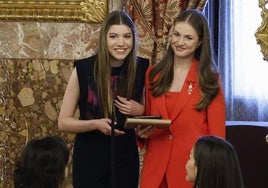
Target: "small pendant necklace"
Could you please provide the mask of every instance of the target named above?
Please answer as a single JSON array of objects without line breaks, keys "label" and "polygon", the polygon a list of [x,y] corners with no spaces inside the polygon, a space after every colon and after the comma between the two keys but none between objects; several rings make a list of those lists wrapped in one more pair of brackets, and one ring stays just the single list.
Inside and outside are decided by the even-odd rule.
[{"label": "small pendant necklace", "polygon": [[122,66],[118,67],[112,67],[112,71],[111,82],[112,89],[115,93],[115,94],[117,93],[119,88],[121,87],[122,88],[121,82],[123,79],[125,71],[126,65],[125,67],[125,62]]}]

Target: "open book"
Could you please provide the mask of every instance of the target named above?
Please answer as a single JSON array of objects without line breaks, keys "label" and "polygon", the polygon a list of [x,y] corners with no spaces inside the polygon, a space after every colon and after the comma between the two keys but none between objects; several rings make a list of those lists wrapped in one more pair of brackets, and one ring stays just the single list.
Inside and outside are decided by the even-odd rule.
[{"label": "open book", "polygon": [[161,116],[134,116],[136,117],[127,118],[125,124],[125,128],[128,129],[135,128],[139,125],[144,126],[154,126],[155,128],[159,128],[164,129],[169,128],[170,124],[171,124],[171,120],[167,119],[162,119]]}]

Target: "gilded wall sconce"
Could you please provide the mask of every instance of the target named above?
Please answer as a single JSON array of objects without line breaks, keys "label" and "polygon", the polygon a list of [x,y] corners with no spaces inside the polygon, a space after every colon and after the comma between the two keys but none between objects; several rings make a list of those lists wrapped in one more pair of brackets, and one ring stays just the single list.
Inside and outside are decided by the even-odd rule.
[{"label": "gilded wall sconce", "polygon": [[260,45],[261,49],[261,51],[264,57],[262,58],[267,61],[268,61],[268,0],[259,0],[259,6],[262,10],[261,11],[262,22],[260,26],[257,30],[255,34],[256,39],[258,44]]}]

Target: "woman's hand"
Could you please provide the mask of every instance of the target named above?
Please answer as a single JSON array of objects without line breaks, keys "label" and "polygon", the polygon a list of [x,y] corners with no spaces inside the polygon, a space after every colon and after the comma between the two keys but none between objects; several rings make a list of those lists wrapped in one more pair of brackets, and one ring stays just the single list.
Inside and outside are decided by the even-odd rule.
[{"label": "woman's hand", "polygon": [[[96,124],[97,129],[101,132],[106,135],[111,135],[112,129],[111,125],[109,124],[111,124],[111,120],[107,118],[101,118],[103,119],[94,120]],[[115,136],[122,135],[126,133],[123,131],[117,130],[119,129],[114,129]]]},{"label": "woman's hand", "polygon": [[136,128],[136,134],[142,139],[146,139],[150,136],[154,129],[154,127],[152,126],[146,126],[138,125]]},{"label": "woman's hand", "polygon": [[144,106],[141,104],[133,100],[127,100],[126,98],[119,96],[118,95],[114,101],[115,106],[117,107],[122,114],[129,115],[133,116],[142,115],[144,111]]}]

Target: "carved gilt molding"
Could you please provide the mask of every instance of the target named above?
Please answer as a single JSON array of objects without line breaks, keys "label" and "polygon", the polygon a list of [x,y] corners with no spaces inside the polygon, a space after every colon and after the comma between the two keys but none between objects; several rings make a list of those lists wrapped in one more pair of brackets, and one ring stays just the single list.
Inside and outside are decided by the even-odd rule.
[{"label": "carved gilt molding", "polygon": [[262,52],[264,57],[262,58],[267,61],[268,61],[268,1],[266,0],[259,0],[259,6],[262,10],[261,12],[262,22],[260,26],[257,30],[255,34],[256,39],[258,44],[259,44],[261,48],[261,52]]},{"label": "carved gilt molding", "polygon": [[0,0],[0,21],[62,21],[70,21],[79,22],[98,23],[102,22],[104,18],[108,12],[108,0],[7,0]]}]

